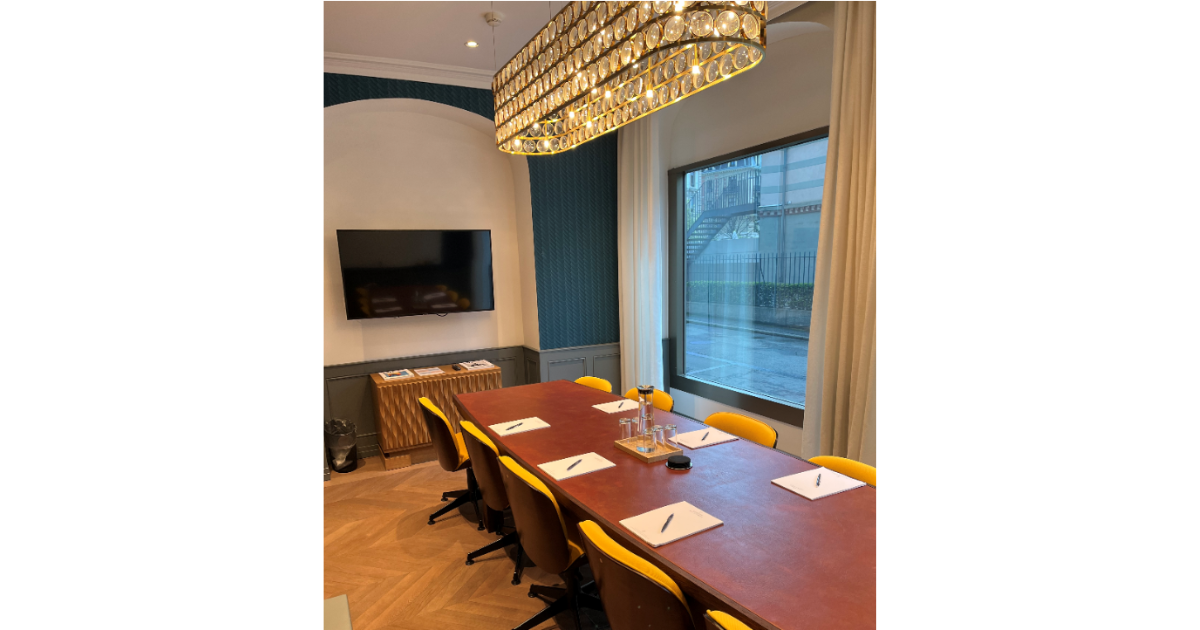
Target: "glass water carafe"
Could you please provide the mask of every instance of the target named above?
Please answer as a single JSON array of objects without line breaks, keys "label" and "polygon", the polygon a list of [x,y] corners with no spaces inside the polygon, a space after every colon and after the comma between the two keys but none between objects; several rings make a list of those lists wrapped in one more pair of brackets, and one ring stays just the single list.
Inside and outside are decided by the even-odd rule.
[{"label": "glass water carafe", "polygon": [[639,452],[650,453],[655,450],[652,431],[654,424],[654,409],[652,402],[655,389],[653,385],[637,385],[639,410],[636,430],[639,437],[636,447]]}]

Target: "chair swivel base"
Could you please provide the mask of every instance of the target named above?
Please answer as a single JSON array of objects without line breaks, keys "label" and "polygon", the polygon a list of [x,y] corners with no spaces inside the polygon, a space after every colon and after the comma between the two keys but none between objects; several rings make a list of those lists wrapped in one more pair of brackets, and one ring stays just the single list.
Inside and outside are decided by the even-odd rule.
[{"label": "chair swivel base", "polygon": [[520,544],[518,536],[516,532],[511,532],[491,543],[474,551],[467,554],[467,558],[465,564],[469,566],[473,565],[475,558],[503,548],[513,544],[517,544],[517,553],[512,581],[512,585],[519,585],[521,581],[521,576],[523,568],[523,550]]},{"label": "chair swivel base", "polygon": [[[435,519],[454,509],[455,509],[467,503],[471,503],[478,506],[478,501],[482,498],[478,489],[447,492],[443,494],[443,502],[453,495],[454,500],[429,516],[428,525],[435,525]],[[484,526],[481,518],[477,529],[483,530]]]},{"label": "chair swivel base", "polygon": [[604,610],[601,601],[598,597],[583,592],[578,580],[569,575],[570,571],[559,575],[567,581],[566,587],[543,586],[535,584],[531,586],[528,594],[530,598],[540,597],[553,598],[547,607],[517,627],[512,630],[529,630],[567,610],[573,610],[577,629],[581,629],[581,622],[579,608],[583,606],[597,610]]}]

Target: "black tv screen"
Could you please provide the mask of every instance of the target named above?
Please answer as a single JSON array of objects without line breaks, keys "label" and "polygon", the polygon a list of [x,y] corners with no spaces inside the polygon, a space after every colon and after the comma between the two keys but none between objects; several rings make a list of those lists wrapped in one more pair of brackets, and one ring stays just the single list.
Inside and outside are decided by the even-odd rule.
[{"label": "black tv screen", "polygon": [[494,310],[493,281],[490,230],[337,230],[337,237],[347,315],[349,320],[469,312]]}]

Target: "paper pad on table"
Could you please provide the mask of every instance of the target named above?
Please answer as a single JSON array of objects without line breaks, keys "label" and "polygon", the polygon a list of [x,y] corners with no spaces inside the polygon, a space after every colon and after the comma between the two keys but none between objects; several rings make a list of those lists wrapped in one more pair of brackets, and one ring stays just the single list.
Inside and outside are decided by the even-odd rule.
[{"label": "paper pad on table", "polygon": [[638,402],[626,399],[616,401],[612,401],[608,403],[593,405],[593,407],[606,413],[611,413],[631,411],[636,411],[639,407]]},{"label": "paper pad on table", "polygon": [[[561,460],[541,464],[537,466],[557,481],[561,481],[566,479],[616,466],[614,463],[593,452],[566,458]],[[572,468],[568,470],[576,461],[580,462]]]},{"label": "paper pad on table", "polygon": [[549,424],[537,417],[531,417],[520,420],[517,420],[489,425],[490,428],[501,436],[511,435],[537,429],[546,428],[550,426]]},{"label": "paper pad on table", "polygon": [[[652,547],[657,547],[724,524],[721,520],[708,514],[684,501],[653,510],[640,515],[621,520],[620,524],[628,529]],[[664,532],[662,528],[671,513],[675,514]]]},{"label": "paper pad on table", "polygon": [[[811,500],[814,500],[867,485],[863,482],[825,468],[818,468],[772,480],[773,483]],[[821,477],[821,483],[819,487],[815,484],[819,473]]]},{"label": "paper pad on table", "polygon": [[[674,441],[678,444],[694,449],[730,441],[737,440],[736,436],[711,428],[705,428],[695,431],[678,434]],[[707,438],[702,441],[701,439],[708,432]]]}]

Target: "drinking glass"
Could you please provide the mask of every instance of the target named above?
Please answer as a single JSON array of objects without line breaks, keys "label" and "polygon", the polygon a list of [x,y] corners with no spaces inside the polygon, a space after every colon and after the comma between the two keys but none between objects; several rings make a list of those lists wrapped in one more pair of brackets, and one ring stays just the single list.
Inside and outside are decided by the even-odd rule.
[{"label": "drinking glass", "polygon": [[619,439],[624,440],[631,438],[633,435],[633,418],[620,418],[619,421],[620,428]]},{"label": "drinking glass", "polygon": [[664,426],[664,439],[670,440],[673,444],[676,438],[677,425],[673,424],[669,424]]},{"label": "drinking glass", "polygon": [[664,436],[663,431],[663,427],[659,425],[655,425],[652,427],[653,439],[653,450],[657,450],[665,447],[665,443],[663,440]]}]

